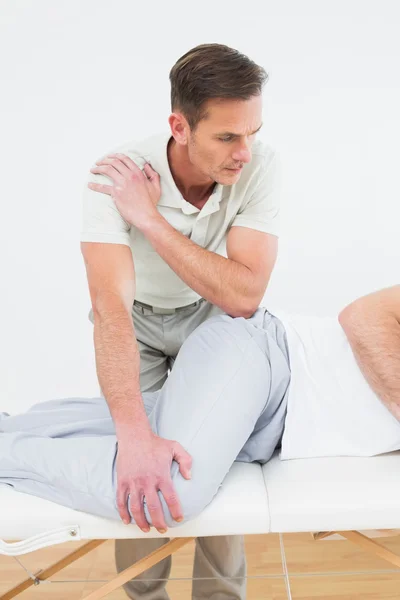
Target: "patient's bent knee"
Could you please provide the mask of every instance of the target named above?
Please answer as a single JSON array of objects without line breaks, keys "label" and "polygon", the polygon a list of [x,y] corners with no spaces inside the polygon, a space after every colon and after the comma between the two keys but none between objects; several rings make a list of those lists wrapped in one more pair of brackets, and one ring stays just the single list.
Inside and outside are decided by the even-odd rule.
[{"label": "patient's bent knee", "polygon": [[166,522],[168,527],[174,527],[182,525],[192,520],[201,514],[206,507],[212,500],[218,490],[218,486],[213,492],[211,485],[203,485],[204,478],[195,475],[193,479],[187,480],[183,478],[178,468],[172,476],[173,486],[182,509],[183,520],[179,522],[175,521],[170,514],[164,498],[162,503]]}]

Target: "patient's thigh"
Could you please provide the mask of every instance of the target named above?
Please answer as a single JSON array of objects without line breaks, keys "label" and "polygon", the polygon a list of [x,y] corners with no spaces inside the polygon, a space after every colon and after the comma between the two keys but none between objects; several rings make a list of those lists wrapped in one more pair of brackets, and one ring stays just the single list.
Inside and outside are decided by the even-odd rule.
[{"label": "patient's thigh", "polygon": [[[191,334],[180,350],[175,365],[161,391],[154,409],[149,416],[154,431],[162,437],[180,442],[193,458],[191,481],[185,480],[179,473],[177,463],[173,463],[172,476],[177,493],[182,502],[185,519],[192,518],[201,512],[215,495],[224,478],[254,429],[256,423],[268,400],[270,384],[270,371],[268,343],[266,332],[250,324],[245,319],[233,319],[225,315],[210,319]],[[167,518],[168,526],[173,525],[172,520]],[[164,502],[164,513],[169,512]]]}]

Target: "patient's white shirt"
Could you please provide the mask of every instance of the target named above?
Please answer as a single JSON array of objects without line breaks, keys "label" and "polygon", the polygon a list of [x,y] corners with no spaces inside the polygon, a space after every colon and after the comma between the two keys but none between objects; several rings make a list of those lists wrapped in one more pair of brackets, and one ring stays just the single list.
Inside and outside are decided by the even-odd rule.
[{"label": "patient's white shirt", "polygon": [[318,317],[299,315],[290,315],[280,311],[270,311],[282,321],[287,333],[291,372],[291,379],[288,397],[287,413],[282,441],[281,459],[339,456],[371,456],[400,449],[400,423],[383,403],[368,384],[357,363],[349,343],[337,317]]}]

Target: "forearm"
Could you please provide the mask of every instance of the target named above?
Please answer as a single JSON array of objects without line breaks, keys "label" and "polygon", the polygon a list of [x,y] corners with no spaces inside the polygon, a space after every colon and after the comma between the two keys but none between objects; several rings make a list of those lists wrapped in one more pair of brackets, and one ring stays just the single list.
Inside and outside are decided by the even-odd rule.
[{"label": "forearm", "polygon": [[182,280],[192,289],[205,299],[219,307],[231,316],[242,316],[249,317],[254,311],[254,299],[257,294],[254,284],[254,278],[250,270],[245,266],[201,247],[176,230],[165,220],[165,219],[156,217],[143,232],[156,251]]},{"label": "forearm", "polygon": [[400,421],[400,325],[395,316],[389,313],[381,314],[377,311],[373,311],[360,308],[344,312],[339,320],[346,334],[357,362],[364,376],[371,387],[395,417]]},{"label": "forearm", "polygon": [[111,415],[115,424],[117,437],[123,436],[130,433],[134,430],[136,434],[148,432],[150,427],[144,407],[140,387],[140,355],[136,339],[132,318],[124,308],[113,308],[94,310],[94,340],[97,376],[102,390],[109,407]]}]

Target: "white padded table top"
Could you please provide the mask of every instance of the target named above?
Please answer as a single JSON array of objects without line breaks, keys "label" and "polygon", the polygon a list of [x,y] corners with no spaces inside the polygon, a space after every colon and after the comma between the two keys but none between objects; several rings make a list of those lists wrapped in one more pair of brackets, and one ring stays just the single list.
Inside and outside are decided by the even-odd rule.
[{"label": "white padded table top", "polygon": [[344,457],[280,461],[277,455],[262,467],[268,496],[271,524],[271,532],[305,532],[345,530],[394,529],[400,528],[400,452],[394,452],[389,454],[364,458]]},{"label": "white padded table top", "polygon": [[134,525],[125,525],[121,522],[70,509],[41,498],[18,492],[5,485],[0,485],[0,539],[7,540],[23,539],[62,527],[78,527],[81,539],[141,538],[152,537],[183,537],[253,533],[268,533],[270,528],[267,498],[261,465],[255,464],[235,463],[214,500],[199,517],[187,523],[168,530],[163,536],[152,527],[150,534],[146,534]]},{"label": "white padded table top", "polygon": [[191,537],[212,535],[257,534],[275,532],[304,532],[345,530],[400,529],[400,451],[372,458],[333,458],[280,461],[277,454],[263,467],[257,464],[235,463],[214,500],[199,517],[187,523],[168,530],[163,536],[154,529],[147,535],[134,525],[127,526],[120,522],[69,509],[48,501],[15,491],[7,486],[0,484],[0,540],[22,540],[63,527],[77,527],[79,532],[79,539],[96,539],[162,537]]}]

